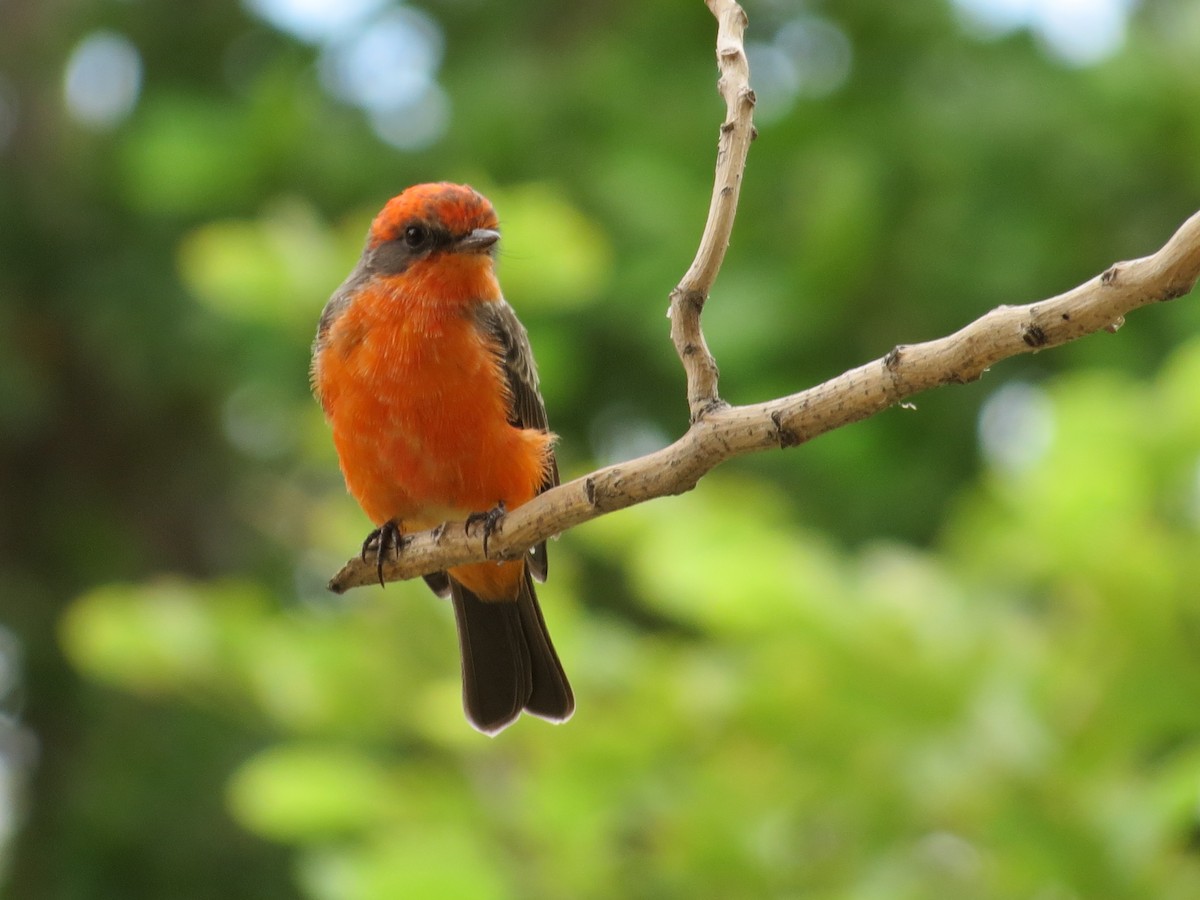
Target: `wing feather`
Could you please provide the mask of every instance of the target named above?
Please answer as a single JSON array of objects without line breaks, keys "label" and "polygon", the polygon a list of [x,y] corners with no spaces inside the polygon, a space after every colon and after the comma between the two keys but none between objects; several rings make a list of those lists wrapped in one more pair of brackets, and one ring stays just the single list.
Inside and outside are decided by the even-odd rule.
[{"label": "wing feather", "polygon": [[[527,332],[508,303],[502,299],[496,302],[480,303],[476,308],[477,324],[494,343],[502,364],[511,400],[509,420],[515,427],[536,429],[545,432],[549,430],[545,405],[540,393],[537,370]],[[530,560],[531,572],[537,580],[544,582],[547,570],[546,549],[544,541],[532,549]],[[559,484],[559,474],[556,460],[552,450],[538,494]]]}]

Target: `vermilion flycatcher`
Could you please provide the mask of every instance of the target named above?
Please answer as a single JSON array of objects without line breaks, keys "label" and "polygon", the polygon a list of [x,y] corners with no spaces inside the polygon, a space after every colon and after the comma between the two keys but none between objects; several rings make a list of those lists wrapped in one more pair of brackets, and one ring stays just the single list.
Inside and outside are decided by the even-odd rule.
[{"label": "vermilion flycatcher", "polygon": [[[408,533],[449,522],[494,521],[489,514],[517,508],[559,480],[534,362],[526,331],[502,295],[492,264],[499,224],[490,202],[468,186],[439,183],[411,187],[389,201],[372,223],[361,260],[323,308],[315,341],[312,368],[313,387],[330,425],[347,487],[376,527],[362,548],[380,559]],[[459,637],[465,714],[484,733],[498,733],[525,711],[548,720],[565,722],[574,710],[573,695],[546,628],[531,579],[547,576],[546,547],[540,544],[519,560],[464,565],[425,577],[437,595],[452,599]]]}]

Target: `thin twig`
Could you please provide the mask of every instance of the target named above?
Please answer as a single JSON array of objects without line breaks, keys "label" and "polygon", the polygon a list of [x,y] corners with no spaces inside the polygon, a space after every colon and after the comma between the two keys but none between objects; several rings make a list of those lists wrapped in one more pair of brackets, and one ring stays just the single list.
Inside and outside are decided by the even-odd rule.
[{"label": "thin twig", "polygon": [[[1115,331],[1130,312],[1155,302],[1175,299],[1190,292],[1200,277],[1200,214],[1191,216],[1162,248],[1150,256],[1113,265],[1102,274],[1065,293],[1026,306],[1000,306],[951,335],[924,343],[898,346],[886,355],[803,392],[758,404],[712,409],[671,446],[628,462],[606,467],[549,491],[509,513],[489,538],[489,559],[514,558],[541,541],[601,515],[656,498],[690,491],[703,475],[725,460],[760,450],[791,447],[848,424],[866,418],[932,387],[976,381],[989,367],[1006,358],[1058,346],[1099,331]],[[385,580],[398,580],[485,559],[481,536],[467,536],[462,528],[452,527],[413,535],[401,558],[384,562]],[[330,588],[337,592],[376,581],[376,568],[355,557],[331,581]]]},{"label": "thin twig", "polygon": [[671,337],[686,373],[690,422],[695,423],[710,411],[723,405],[718,394],[718,366],[707,345],[701,327],[700,316],[727,250],[735,216],[749,146],[755,135],[752,120],[755,98],[749,83],[749,68],[742,40],[748,19],[741,7],[732,0],[705,0],[718,22],[718,31],[716,52],[720,74],[718,89],[726,104],[726,116],[720,130],[714,187],[707,220],[694,261],[670,296]]}]

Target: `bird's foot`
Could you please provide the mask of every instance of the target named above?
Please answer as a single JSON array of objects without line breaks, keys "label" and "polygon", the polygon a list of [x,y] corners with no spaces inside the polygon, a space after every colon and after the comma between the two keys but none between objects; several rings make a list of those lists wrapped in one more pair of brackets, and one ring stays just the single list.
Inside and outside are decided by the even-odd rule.
[{"label": "bird's foot", "polygon": [[395,520],[390,520],[371,532],[363,542],[360,557],[366,563],[369,554],[375,554],[377,573],[381,587],[385,584],[383,573],[384,559],[391,553],[398,556],[410,539],[401,531],[399,523]]},{"label": "bird's foot", "polygon": [[469,534],[473,525],[483,523],[483,549],[486,558],[488,554],[488,542],[491,535],[507,513],[505,502],[499,501],[496,506],[487,511],[472,513],[467,516],[464,525],[465,531]]}]

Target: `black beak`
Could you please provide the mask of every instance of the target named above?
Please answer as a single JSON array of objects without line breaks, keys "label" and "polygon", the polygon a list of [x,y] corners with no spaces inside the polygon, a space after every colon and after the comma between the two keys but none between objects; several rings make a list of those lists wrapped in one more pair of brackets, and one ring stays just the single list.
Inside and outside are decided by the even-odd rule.
[{"label": "black beak", "polygon": [[493,229],[477,228],[455,242],[455,250],[462,252],[472,252],[479,253],[488,252],[497,242],[500,238],[500,233]]}]

